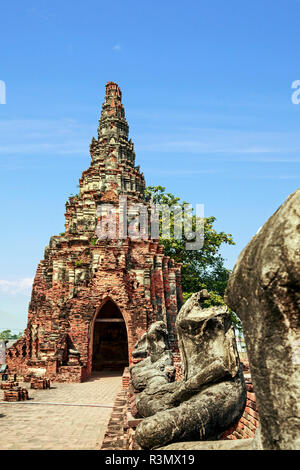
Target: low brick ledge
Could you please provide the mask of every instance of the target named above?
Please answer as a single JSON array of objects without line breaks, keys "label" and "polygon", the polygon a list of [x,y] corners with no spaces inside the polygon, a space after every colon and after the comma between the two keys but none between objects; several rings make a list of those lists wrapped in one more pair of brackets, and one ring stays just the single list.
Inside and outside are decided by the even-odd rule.
[{"label": "low brick ledge", "polygon": [[128,391],[123,389],[122,389],[118,394],[115,400],[114,405],[107,428],[101,445],[100,450],[128,450],[128,444],[126,431],[127,425],[127,409]]}]

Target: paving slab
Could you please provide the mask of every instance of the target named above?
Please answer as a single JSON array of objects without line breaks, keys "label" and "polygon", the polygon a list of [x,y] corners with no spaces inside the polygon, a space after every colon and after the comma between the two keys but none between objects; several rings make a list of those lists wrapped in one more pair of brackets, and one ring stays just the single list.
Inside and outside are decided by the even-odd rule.
[{"label": "paving slab", "polygon": [[113,406],[115,398],[122,386],[122,377],[120,373],[107,372],[94,374],[88,381],[81,383],[51,383],[51,388],[46,390],[30,390],[30,384],[19,384],[28,388],[31,400],[24,402],[15,402],[11,403],[3,402],[3,390],[0,391],[0,428],[1,434],[0,449],[23,450],[95,450],[100,448],[112,410],[109,406]]}]

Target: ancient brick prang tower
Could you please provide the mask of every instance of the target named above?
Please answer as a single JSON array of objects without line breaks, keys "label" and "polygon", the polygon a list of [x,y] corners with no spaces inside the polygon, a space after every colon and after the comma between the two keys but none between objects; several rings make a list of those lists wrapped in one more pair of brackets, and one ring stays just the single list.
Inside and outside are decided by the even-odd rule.
[{"label": "ancient brick prang tower", "polygon": [[82,381],[94,371],[106,367],[122,367],[132,361],[131,352],[136,342],[154,320],[163,320],[167,323],[170,336],[174,341],[174,326],[177,313],[182,301],[180,277],[180,265],[164,255],[162,246],[155,240],[128,237],[100,240],[95,236],[100,206],[107,203],[112,204],[119,222],[119,196],[127,197],[128,206],[132,203],[142,203],[149,207],[144,195],[145,183],[143,175],[135,164],[134,144],[128,138],[128,127],[121,99],[121,91],[117,84],[110,82],[106,84],[106,93],[98,130],[98,139],[93,138],[90,146],[91,164],[79,180],[80,186],[79,194],[70,198],[66,204],[65,233],[51,238],[43,259],[38,266],[34,281],[28,316],[28,323],[24,336],[7,351],[7,362],[11,371],[27,374],[45,375],[49,378],[61,381]]}]

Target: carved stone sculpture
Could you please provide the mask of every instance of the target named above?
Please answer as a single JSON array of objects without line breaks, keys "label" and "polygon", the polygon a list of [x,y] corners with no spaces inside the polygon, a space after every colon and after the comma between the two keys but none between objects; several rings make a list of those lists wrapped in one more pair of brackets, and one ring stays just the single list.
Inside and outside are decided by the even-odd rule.
[{"label": "carved stone sculpture", "polygon": [[158,321],[152,324],[146,334],[146,338],[144,337],[143,342],[146,340],[147,348],[149,355],[147,358],[135,365],[131,366],[130,370],[131,374],[132,384],[136,390],[141,391],[150,386],[158,386],[158,387],[167,383],[174,377],[175,371],[172,354],[170,351],[167,339],[168,335],[167,328],[164,322]]},{"label": "carved stone sculpture", "polygon": [[176,323],[180,351],[182,358],[184,378],[183,382],[165,383],[160,385],[148,383],[143,392],[137,395],[136,406],[141,416],[146,417],[136,429],[136,441],[145,449],[155,448],[175,441],[218,439],[223,432],[239,419],[243,412],[247,395],[231,322],[231,316],[226,306],[203,308],[203,301],[209,297],[207,291],[202,291],[193,295],[184,305],[179,312]]},{"label": "carved stone sculpture", "polygon": [[147,333],[144,333],[140,339],[139,339],[135,345],[132,355],[135,358],[146,358],[148,353],[147,350]]}]

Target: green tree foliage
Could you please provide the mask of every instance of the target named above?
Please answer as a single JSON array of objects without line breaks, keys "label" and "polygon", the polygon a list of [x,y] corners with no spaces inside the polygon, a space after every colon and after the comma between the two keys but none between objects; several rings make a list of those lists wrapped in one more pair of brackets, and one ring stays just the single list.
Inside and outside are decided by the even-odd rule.
[{"label": "green tree foliage", "polygon": [[[199,291],[201,289],[205,288],[219,296],[223,296],[225,291],[230,271],[224,267],[224,260],[218,251],[223,243],[233,245],[234,242],[231,234],[227,234],[223,232],[218,232],[212,227],[215,221],[215,217],[208,217],[204,219],[204,242],[203,247],[199,250],[187,250],[185,244],[187,240],[184,236],[179,240],[172,237],[173,231],[171,225],[171,239],[165,239],[160,237],[160,241],[164,246],[164,251],[166,255],[171,257],[176,261],[182,263],[182,283],[183,291],[187,294]],[[161,186],[151,187],[146,188],[146,195],[151,198],[154,203],[165,204],[169,206],[175,205],[183,207],[186,202],[180,202],[180,198],[174,196],[173,194],[165,193],[165,188]],[[191,215],[194,230],[196,222],[196,215]]]},{"label": "green tree foliage", "polygon": [[8,330],[2,330],[0,333],[0,339],[3,340],[7,340],[18,339],[24,334],[21,332],[17,334],[13,334],[10,329],[6,329]]},{"label": "green tree foliage", "polygon": [[[202,248],[198,250],[187,250],[185,245],[187,240],[184,236],[180,239],[175,239],[172,235],[174,235],[174,228],[172,228],[172,221],[174,218],[171,214],[171,239],[164,239],[160,236],[160,243],[164,245],[164,253],[168,256],[172,257],[176,262],[182,263],[182,284],[184,301],[188,299],[193,293],[206,288],[210,293],[210,300],[204,303],[205,306],[225,304],[223,299],[230,272],[224,265],[224,260],[220,253],[220,248],[222,244],[234,245],[231,234],[216,231],[213,226],[216,219],[212,216],[204,219],[204,243]],[[186,202],[181,202],[179,198],[170,193],[166,193],[164,187],[160,186],[150,186],[146,188],[146,197],[156,204],[165,204],[169,206],[175,205],[183,207]],[[236,315],[232,313],[233,321],[238,328],[241,322]],[[196,216],[191,213],[192,225],[194,231],[196,226]],[[161,235],[162,222],[160,225],[160,235]]]}]

